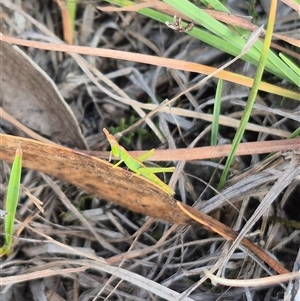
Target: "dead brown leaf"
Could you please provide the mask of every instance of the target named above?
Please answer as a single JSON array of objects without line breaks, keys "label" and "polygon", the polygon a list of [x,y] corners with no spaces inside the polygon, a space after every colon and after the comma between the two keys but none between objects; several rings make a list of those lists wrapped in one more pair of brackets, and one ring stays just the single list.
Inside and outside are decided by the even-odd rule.
[{"label": "dead brown leaf", "polygon": [[77,186],[92,194],[98,195],[106,200],[117,204],[136,212],[154,217],[178,224],[191,224],[191,219],[184,214],[176,205],[175,199],[145,178],[120,168],[112,168],[113,165],[105,161],[58,145],[48,144],[29,139],[0,134],[0,159],[12,162],[15,154],[15,150],[21,142],[23,153],[23,166],[32,169],[41,171],[64,180]]},{"label": "dead brown leaf", "polygon": [[1,78],[0,93],[0,101],[5,111],[17,120],[35,131],[59,141],[84,149],[86,148],[86,144],[81,133],[80,133],[78,124],[73,113],[60,94],[56,86],[47,74],[39,67],[22,51],[17,46],[13,46],[1,41],[0,42]]}]

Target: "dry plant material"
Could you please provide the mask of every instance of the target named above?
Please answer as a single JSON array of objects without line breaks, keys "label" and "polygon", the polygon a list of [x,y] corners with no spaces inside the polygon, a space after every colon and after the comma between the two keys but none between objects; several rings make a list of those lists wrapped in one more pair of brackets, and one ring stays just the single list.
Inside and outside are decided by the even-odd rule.
[{"label": "dry plant material", "polygon": [[51,270],[42,270],[30,273],[25,273],[27,274],[13,276],[3,277],[1,279],[1,285],[6,285],[19,283],[36,279],[40,279],[45,277],[49,277],[55,275],[63,275],[67,274],[76,273],[83,271],[87,269],[86,267],[80,267],[76,268],[63,269]]},{"label": "dry plant material", "polygon": [[[98,160],[93,157],[85,155],[79,152],[74,152],[69,149],[54,145],[53,148],[48,148],[48,143],[41,143],[41,144],[24,139],[23,141],[24,145],[23,145],[25,161],[29,168],[36,169],[40,169],[45,164],[45,172],[54,176],[60,177],[66,181],[73,183],[79,187],[81,187],[90,192],[102,196],[101,189],[103,188],[106,195],[103,196],[106,200],[115,202],[132,210],[137,209],[136,205],[139,205],[138,210],[142,209],[142,213],[146,215],[152,215],[176,223],[189,224],[193,223],[191,219],[181,212],[172,198],[166,198],[155,191],[154,187],[144,179],[139,179],[139,177],[123,170],[119,169],[115,172],[112,170],[111,165],[104,161]],[[179,160],[184,160],[187,158],[191,159],[190,154],[193,154],[195,160],[202,158],[220,157],[228,155],[228,149],[230,145],[213,148],[209,147],[204,149],[200,148],[189,150],[177,150],[173,153],[173,150],[161,151],[157,150],[151,160],[157,160],[161,161],[163,155],[166,161],[171,159],[173,155],[178,156]],[[241,144],[241,154],[244,153],[252,154],[259,153],[269,153],[273,151],[280,151],[296,149],[300,147],[300,139],[296,140],[287,140],[263,142],[255,142],[252,144]],[[128,271],[131,269],[130,263],[136,264],[134,256],[140,257],[142,256],[143,260],[148,264],[148,259],[143,252],[145,250],[152,253],[154,257],[157,252],[162,259],[165,254],[161,254],[159,250],[155,250],[155,243],[144,247],[143,242],[137,238],[132,244],[133,248],[132,249],[131,257],[126,258],[126,253],[123,248],[120,253],[116,253],[116,257],[125,259],[124,266],[124,271],[121,266],[116,268],[111,265],[115,270],[125,274],[125,264]],[[75,231],[68,227],[56,224],[54,225],[60,229],[63,229],[64,233],[60,235],[57,229],[52,229],[52,225],[41,229],[47,229],[52,237],[57,237],[62,240],[66,237],[71,240],[74,236],[75,245],[74,248],[76,248],[76,240],[84,239],[87,244],[88,245],[96,242],[88,229],[77,228]],[[111,270],[106,271],[99,269],[99,273],[98,275],[97,264],[96,260],[90,261],[86,266],[90,270],[86,272],[78,272],[76,281],[73,277],[75,288],[78,284],[78,290],[86,289],[86,286],[82,286],[82,282],[80,282],[80,277],[86,276],[88,284],[96,280],[96,278],[99,274],[104,275],[101,280],[103,284],[107,273],[111,274]],[[38,255],[43,263],[44,258],[42,258],[43,254],[48,259],[50,253],[53,261],[56,255],[58,259],[56,263],[61,264],[61,260],[65,254],[69,254],[72,259],[63,267],[73,266],[74,260],[72,256],[75,255],[84,258],[84,254],[62,252],[58,256],[58,254],[61,249],[56,249],[57,253],[53,251],[52,255],[50,249],[40,247],[38,243],[42,242],[37,242],[35,250],[36,253],[23,253],[31,258]],[[122,226],[125,225],[121,223],[126,222],[127,215],[122,216],[121,210],[119,211],[115,208],[107,213],[104,210],[101,217],[107,218],[109,216],[113,216],[115,223],[112,223],[113,227],[125,232],[118,233],[114,233],[120,237],[129,241],[136,239],[126,232],[126,225],[123,229]],[[286,137],[290,134],[286,128],[281,127],[281,130],[279,126],[275,128],[268,128],[266,129],[271,130],[267,133],[273,137]],[[188,118],[193,118],[200,121],[202,117],[199,117],[199,112],[190,112],[196,114],[192,116],[183,115],[182,113],[189,113],[188,110],[177,111],[174,113],[173,109],[182,109],[180,108],[172,108],[171,114],[175,114],[179,116],[184,116]],[[180,245],[181,241],[178,243],[173,250],[180,250],[181,246],[183,251],[187,251],[184,248],[192,249],[190,245],[186,245],[183,240],[183,246]],[[1,155],[9,157],[10,147],[6,144],[0,152]],[[134,278],[132,274],[128,274],[131,285],[125,284],[131,289],[133,285],[139,285],[136,283],[138,279]],[[189,252],[185,252],[182,259],[183,263],[192,266],[192,259],[185,255]],[[220,13],[219,17],[227,17],[229,24],[232,19],[232,21],[237,21],[236,16]],[[164,273],[164,269],[168,269],[173,263],[172,250],[168,255],[172,262],[165,261],[168,263],[161,269]],[[149,190],[149,198],[144,198],[144,194],[137,189],[137,185],[146,189],[146,194]],[[159,287],[159,285],[155,286],[153,283],[147,282],[147,285],[162,291],[164,290],[164,286]],[[35,215],[33,222],[30,226],[34,225],[36,230],[36,224],[43,226],[38,221],[37,217]],[[228,126],[232,127],[235,124],[231,121],[234,117],[226,120]],[[114,291],[114,283],[111,284],[103,295],[111,290]],[[264,133],[263,126],[258,126],[256,129],[257,132]],[[244,26],[254,26],[246,20],[237,20],[244,22]],[[184,16],[182,16],[173,11],[169,11],[169,15],[172,16],[175,14],[184,19]],[[99,154],[104,158],[108,158],[108,152],[104,152]],[[120,279],[124,279],[128,281],[128,279],[122,278],[121,274],[113,273],[113,277],[117,277],[120,276]],[[146,61],[150,61],[155,62],[151,56],[145,56]],[[173,294],[170,300],[179,299],[178,294]],[[214,220],[210,220],[209,217],[205,216],[205,220],[213,224]],[[91,247],[86,247],[83,252],[93,251]],[[20,264],[20,271],[25,274],[26,270]],[[183,277],[182,285],[185,286],[185,282],[190,280]],[[155,106],[154,104],[152,108],[139,107],[145,110],[152,110]],[[201,251],[201,241],[195,243]],[[59,284],[64,284],[64,276],[59,280]],[[84,262],[79,263],[80,258],[76,258],[76,263],[84,265]],[[198,262],[193,265],[197,268],[202,267]],[[203,120],[212,121],[204,118],[210,118],[209,114],[205,115]],[[108,20],[113,22],[114,26],[120,25],[114,20]],[[139,279],[139,281],[146,283],[147,277],[143,279]],[[132,10],[134,7],[125,7],[124,9]],[[123,198],[129,202],[121,204]],[[108,254],[109,250],[104,248],[104,253]],[[149,235],[150,242],[152,242],[152,237],[147,233],[144,235]],[[158,3],[158,1],[148,1],[148,3]],[[165,214],[164,209],[169,210],[169,214]],[[121,187],[121,193],[118,193],[117,188]],[[220,238],[216,240],[217,245],[219,241],[224,241]],[[133,197],[130,199],[126,196],[133,194]],[[28,228],[31,232],[29,233],[35,233],[33,229]],[[70,126],[70,131],[74,130],[74,126]],[[138,277],[140,270],[135,270]],[[149,105],[143,103],[141,104],[140,103],[134,105]],[[49,209],[48,207],[45,214],[49,214]],[[153,292],[145,287],[144,289],[149,292]],[[221,124],[224,125],[223,120],[221,115]],[[114,9],[121,11],[122,7]],[[133,156],[136,156],[135,153],[129,153]],[[143,232],[137,235],[144,236]],[[123,52],[125,58],[128,54]],[[209,73],[213,71],[205,69]],[[76,223],[72,220],[72,226]],[[164,227],[167,227],[167,223],[164,223]],[[178,236],[178,238],[180,234],[176,228]],[[24,238],[23,237],[19,237],[20,241]],[[211,13],[217,13],[219,12],[211,11]],[[15,139],[19,141],[17,137],[10,139]],[[25,248],[22,245],[22,252]],[[48,33],[43,32],[43,34],[48,35]],[[28,143],[32,145],[28,148]],[[126,105],[132,106],[132,103]],[[52,133],[49,136],[53,138]],[[91,187],[89,187],[89,182],[91,183]],[[141,224],[135,224],[137,227]],[[101,209],[105,210],[105,208],[96,208]],[[116,178],[115,182],[112,178]],[[140,204],[140,196],[142,201]],[[143,220],[143,216],[139,221]],[[108,232],[112,228],[108,228]],[[139,257],[136,261],[140,261]],[[41,278],[45,275],[41,274]],[[98,285],[102,284],[98,281]],[[196,230],[199,227],[195,226]],[[95,228],[95,230],[100,231],[100,230]],[[132,59],[127,57],[130,61]],[[147,199],[148,203],[144,201]],[[129,221],[133,223],[134,225],[134,221]],[[136,251],[135,255],[132,253]],[[198,260],[201,261],[203,257]],[[136,51],[139,52],[140,48]],[[160,222],[155,225],[161,224]],[[20,124],[15,126],[21,126]],[[50,165],[53,165],[51,169]],[[53,189],[53,186],[49,186]],[[164,204],[161,202],[167,202]],[[95,221],[91,221],[92,224]],[[242,273],[245,270],[241,270]],[[112,256],[111,254],[107,256]]]},{"label": "dry plant material", "polygon": [[[217,70],[214,68],[195,63],[147,55],[116,50],[69,45],[52,44],[48,43],[34,41],[24,40],[3,35],[2,35],[0,40],[13,44],[53,51],[57,51],[104,57],[110,58],[121,59],[128,61],[137,62],[154,65],[186,71],[201,73],[208,75]],[[227,80],[227,81],[243,85],[247,87],[251,87],[253,83],[253,79],[230,72],[222,70],[216,75],[216,78]],[[276,86],[263,82],[261,82],[259,86],[259,90],[268,92],[280,95],[294,99],[298,99],[298,94],[292,91],[279,87],[273,88]]]},{"label": "dry plant material", "polygon": [[[22,164],[26,167],[42,171],[65,180],[92,193],[99,195],[108,200],[128,208],[133,211],[163,219],[178,224],[192,224],[190,219],[200,215],[200,222],[210,229],[228,239],[233,241],[238,235],[232,230],[216,220],[190,207],[180,203],[180,210],[176,205],[175,201],[169,194],[164,192],[149,181],[139,176],[119,168],[112,168],[112,165],[102,160],[73,151],[69,149],[53,145],[48,145],[38,142],[32,140],[5,135],[1,135],[1,139],[2,143],[0,151],[1,158],[6,160],[11,161],[13,157],[15,146],[21,143],[24,155]],[[279,273],[287,273],[288,271],[277,262],[269,256],[260,248],[247,239],[243,239],[241,243],[247,247]],[[187,217],[185,213],[191,212],[192,216]],[[182,210],[186,208],[187,212],[183,213]],[[118,186],[118,190],[113,188]]]},{"label": "dry plant material", "polygon": [[[153,1],[145,0],[138,0],[143,3],[133,5],[121,7],[116,7],[108,6],[104,7],[98,6],[97,7],[100,11],[109,12],[123,12],[129,11],[133,12],[138,11],[144,8],[154,8],[160,11],[170,15],[175,15],[177,19],[187,20],[188,18],[179,11],[176,10],[167,4],[157,0]],[[251,22],[251,17],[246,17],[219,11],[211,9],[203,9],[206,13],[217,20],[229,25],[238,27],[247,30],[254,32],[259,27]],[[281,34],[273,33],[273,36],[279,39],[297,47],[299,46],[299,40]],[[299,5],[295,4],[295,2],[290,0],[284,0],[284,2],[291,7],[296,11],[299,12]],[[287,49],[282,47],[281,50],[284,52],[293,56],[299,57],[296,52],[291,52]],[[181,30],[177,31],[181,32],[189,31],[181,26]],[[194,25],[193,21],[187,25],[192,28]],[[273,43],[274,48],[280,47],[277,44]],[[176,23],[179,30],[178,22],[174,21],[174,26]],[[173,29],[176,30],[175,26]],[[265,31],[262,32],[265,34]]]},{"label": "dry plant material", "polygon": [[[195,147],[191,149],[168,149],[167,151],[163,150],[156,150],[152,157],[151,156],[151,161],[187,161],[226,157],[230,150],[232,144],[223,144],[225,145],[211,146],[199,147]],[[300,137],[295,139],[264,141],[251,142],[241,143],[237,151],[236,156],[250,155],[259,154],[265,154],[275,152],[296,151],[300,151]],[[108,158],[108,156],[98,152],[92,151],[83,151],[92,155]],[[145,153],[145,151],[132,151],[129,153],[133,156],[139,156]]]},{"label": "dry plant material", "polygon": [[231,279],[227,279],[220,277],[214,275],[207,270],[203,272],[205,273],[205,275],[211,279],[214,283],[218,283],[223,285],[237,287],[257,287],[277,285],[277,284],[289,281],[298,278],[300,278],[300,272],[287,273],[283,275],[279,275],[267,277],[265,277],[257,279],[247,279],[243,280]]},{"label": "dry plant material", "polygon": [[[300,296],[300,277],[297,278],[293,280],[290,280],[287,288],[285,292],[284,300],[296,300],[297,296]],[[300,247],[299,247],[297,256],[295,261],[294,264],[293,272],[297,272],[300,273]]]},{"label": "dry plant material", "polygon": [[77,186],[92,194],[98,195],[109,201],[113,202],[131,210],[142,214],[151,216],[179,224],[189,224],[191,221],[177,206],[173,197],[147,179],[138,175],[120,168],[112,168],[113,165],[103,160],[57,145],[52,145],[28,139],[0,134],[1,143],[0,146],[0,158],[7,161],[12,162],[16,146],[21,143],[24,156],[23,159],[23,166],[32,169],[41,171],[64,180]]},{"label": "dry plant material", "polygon": [[[233,230],[216,220],[199,211],[184,204],[177,201],[177,204],[181,210],[200,224],[204,226],[208,229],[216,233],[229,240],[234,241],[239,235]],[[246,238],[241,239],[241,244],[246,247],[255,254],[261,259],[268,264],[275,270],[280,274],[290,273],[289,271],[282,266],[279,262],[275,260],[262,249],[256,245],[250,240]]]},{"label": "dry plant material", "polygon": [[71,17],[67,5],[64,1],[60,0],[55,0],[60,8],[61,10],[63,25],[63,33],[64,39],[67,44],[72,45],[73,43],[73,31]]},{"label": "dry plant material", "polygon": [[[25,125],[33,130],[46,136],[51,137],[55,140],[75,146],[82,149],[86,149],[86,143],[79,129],[79,126],[72,111],[60,94],[55,84],[46,73],[23,52],[18,47],[10,45],[0,40],[0,55],[2,59],[1,74],[2,80],[0,88],[1,117],[8,117],[12,120],[12,115],[18,122],[16,125],[20,128],[23,123],[23,131]],[[34,138],[37,138],[36,133]]]},{"label": "dry plant material", "polygon": [[296,2],[298,1],[288,0],[281,0],[282,2],[291,7],[291,8],[299,13],[300,13],[300,8],[299,3]]}]

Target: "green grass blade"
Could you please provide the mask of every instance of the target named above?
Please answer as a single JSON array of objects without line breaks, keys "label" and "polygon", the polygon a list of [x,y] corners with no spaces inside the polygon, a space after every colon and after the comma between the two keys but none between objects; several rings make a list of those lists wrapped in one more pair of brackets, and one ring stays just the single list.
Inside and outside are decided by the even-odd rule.
[{"label": "green grass blade", "polygon": [[300,70],[299,66],[298,66],[290,59],[286,56],[284,54],[280,53],[279,55],[284,62],[293,70],[294,70],[295,73],[300,75]]},{"label": "green grass blade", "polygon": [[218,188],[219,190],[223,188],[232,162],[234,158],[237,149],[243,136],[247,124],[251,115],[252,109],[254,105],[256,98],[259,84],[260,84],[268,56],[268,54],[271,43],[275,19],[276,7],[276,0],[272,0],[271,5],[268,26],[264,43],[259,64],[255,75],[253,85],[250,91],[246,106],[238,129],[233,141],[231,150],[226,162],[224,170],[222,174]]},{"label": "green grass blade", "polygon": [[288,137],[291,139],[298,137],[300,134],[300,127],[299,127]]},{"label": "green grass blade", "polygon": [[71,24],[73,32],[74,32],[74,28],[76,13],[77,6],[77,2],[73,0],[66,0],[66,2],[69,13],[71,21],[72,24]]},{"label": "green grass blade", "polygon": [[5,206],[5,210],[7,213],[5,217],[4,227],[5,235],[5,242],[6,246],[4,246],[4,250],[10,251],[12,247],[13,239],[13,235],[14,221],[18,202],[19,198],[20,182],[21,178],[22,158],[22,151],[20,146],[16,152],[15,158],[12,166],[11,173],[8,185]]},{"label": "green grass blade", "polygon": [[[232,55],[237,56],[243,48],[247,40],[247,31],[240,29],[236,30],[240,33],[235,33],[228,27],[207,14],[206,12],[187,0],[163,0],[168,4],[185,15],[197,24],[199,24],[208,30],[203,30],[195,26],[192,30],[186,33],[214,47]],[[276,54],[271,51],[269,51],[265,70],[281,78],[289,81],[300,87],[299,75],[286,65]],[[256,65],[258,65],[262,48],[262,42],[258,40],[248,53],[243,56],[242,59]],[[173,19],[173,16],[169,16],[150,8],[145,8],[138,11],[139,13],[163,23],[167,21],[172,23]],[[135,5],[135,2],[127,0],[104,0],[107,2],[120,6],[126,6]],[[183,27],[187,25],[187,22],[182,22]],[[220,7],[223,12],[225,10],[224,7]],[[219,5],[216,1],[213,5]],[[212,1],[207,1],[210,5]]]},{"label": "green grass blade", "polygon": [[[207,42],[209,44],[215,47],[212,43],[212,40],[215,35],[224,40],[223,43],[226,42],[230,45],[226,45],[226,52],[237,56],[246,42],[246,37],[242,37],[234,33],[227,26],[211,17],[206,12],[190,2],[186,0],[163,0],[168,4],[192,19],[195,23],[200,24],[208,30],[215,34],[211,38],[211,42]],[[284,78],[294,83],[295,85],[300,86],[299,79],[299,75],[292,70],[277,56],[273,52],[269,50],[268,57],[265,69],[281,78]],[[262,52],[262,42],[257,41],[250,51],[243,57],[246,60],[257,65],[259,61],[261,50]],[[194,36],[196,32],[196,27],[190,34]],[[200,36],[199,39],[204,41]]]},{"label": "green grass blade", "polygon": [[223,86],[223,80],[219,80],[218,82],[215,99],[213,114],[213,118],[211,136],[211,146],[213,146],[217,145],[218,136],[219,128],[219,120],[221,105],[221,97]]},{"label": "green grass blade", "polygon": [[[209,1],[203,0],[199,0],[200,1],[204,4],[203,5],[207,7],[210,6],[215,10],[221,11],[224,12],[228,12],[229,14],[229,11],[220,1],[216,0],[207,0]],[[197,2],[197,0],[195,1],[193,2]]]},{"label": "green grass blade", "polygon": [[[223,87],[223,80],[220,79],[218,82],[217,87],[215,98],[215,100],[213,110],[213,117],[210,142],[211,146],[214,146],[218,144],[219,125],[219,121],[221,108],[221,99]],[[215,178],[212,179],[214,180],[210,184],[214,187],[216,187]],[[211,170],[211,176],[215,175],[214,174],[214,170],[212,168]],[[213,162],[217,162],[217,160],[213,158],[213,159],[210,160]]]}]

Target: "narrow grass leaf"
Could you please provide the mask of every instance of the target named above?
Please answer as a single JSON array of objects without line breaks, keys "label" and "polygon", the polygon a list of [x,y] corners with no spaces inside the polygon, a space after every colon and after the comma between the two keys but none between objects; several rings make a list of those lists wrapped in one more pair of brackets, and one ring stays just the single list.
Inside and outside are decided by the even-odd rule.
[{"label": "narrow grass leaf", "polygon": [[299,66],[298,66],[290,59],[286,56],[284,54],[280,53],[279,55],[284,62],[297,74],[300,75],[300,70]]},{"label": "narrow grass leaf", "polygon": [[219,120],[221,105],[221,98],[223,86],[223,80],[219,80],[218,83],[216,93],[214,106],[213,113],[213,118],[211,136],[211,146],[213,146],[217,145],[218,134],[219,128]]},{"label": "narrow grass leaf", "polygon": [[[168,4],[185,15],[197,24],[200,24],[208,30],[203,30],[196,26],[190,31],[186,33],[222,51],[230,54],[236,56],[240,53],[247,39],[246,31],[236,27],[236,31],[240,34],[235,33],[228,27],[221,22],[218,21],[209,15],[203,10],[186,0],[164,0],[164,2]],[[288,80],[298,86],[299,84],[299,75],[292,70],[276,55],[271,51],[268,52],[268,60],[265,69],[280,78]],[[141,14],[163,23],[173,21],[173,17],[149,8],[145,8],[138,11]],[[243,60],[247,61],[255,65],[259,63],[260,54],[262,50],[262,42],[258,40],[248,53],[243,56]],[[136,4],[135,2],[127,0],[105,0],[106,2],[121,6],[132,6]],[[181,25],[185,26],[189,23],[183,21]]]},{"label": "narrow grass leaf", "polygon": [[20,145],[16,152],[15,158],[14,160],[11,171],[6,198],[5,205],[5,211],[8,213],[5,217],[4,227],[5,235],[5,242],[9,251],[11,249],[13,241],[13,232],[15,215],[19,197],[20,183],[21,178],[22,158],[22,151]]},{"label": "narrow grass leaf", "polygon": [[[229,44],[229,47],[226,46],[226,52],[231,54],[236,55],[241,51],[245,43],[245,39],[232,31],[231,29],[207,14],[206,12],[190,2],[186,0],[165,0],[163,1],[192,19],[197,24],[199,24],[213,33],[211,40],[215,34]],[[269,72],[275,74],[281,78],[285,78],[299,86],[299,75],[289,68],[279,57],[269,50],[265,69]],[[258,40],[251,50],[242,58],[256,65],[257,65],[259,61],[262,48],[262,42]],[[196,28],[190,34],[194,36],[193,33],[197,31]],[[196,37],[204,41],[201,36]],[[211,42],[207,43],[213,46]],[[220,46],[216,48],[221,49]]]},{"label": "narrow grass leaf", "polygon": [[226,179],[232,162],[234,158],[237,149],[239,145],[244,133],[252,111],[256,98],[259,84],[260,84],[268,56],[269,49],[271,44],[272,37],[275,20],[276,8],[276,0],[272,0],[271,5],[269,19],[266,35],[259,63],[254,79],[253,85],[250,91],[246,106],[238,129],[233,141],[231,150],[226,162],[225,167],[222,174],[218,188],[219,190],[223,188]]},{"label": "narrow grass leaf", "polygon": [[203,4],[205,6],[211,6],[213,9],[224,12],[229,12],[229,11],[220,1],[216,0],[207,0],[209,1],[204,0],[200,0]]},{"label": "narrow grass leaf", "polygon": [[74,33],[74,28],[76,13],[77,6],[77,2],[73,0],[66,0],[67,7],[69,12],[71,23],[72,29]]}]

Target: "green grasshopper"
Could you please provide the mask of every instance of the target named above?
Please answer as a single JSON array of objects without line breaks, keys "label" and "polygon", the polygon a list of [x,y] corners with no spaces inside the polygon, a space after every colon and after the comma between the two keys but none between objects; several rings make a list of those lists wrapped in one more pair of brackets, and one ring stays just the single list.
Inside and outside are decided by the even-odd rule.
[{"label": "green grasshopper", "polygon": [[152,182],[171,195],[174,195],[175,192],[166,184],[159,179],[155,174],[161,172],[172,172],[176,169],[173,167],[165,168],[157,167],[148,167],[141,163],[154,154],[155,149],[151,149],[150,151],[143,155],[137,158],[134,157],[129,154],[126,149],[120,146],[118,142],[114,136],[110,134],[106,128],[103,128],[103,132],[104,132],[111,146],[111,149],[109,161],[111,161],[112,155],[121,159],[120,161],[116,163],[113,167],[118,167],[123,161],[129,169],[134,172],[140,175],[145,177]]}]

